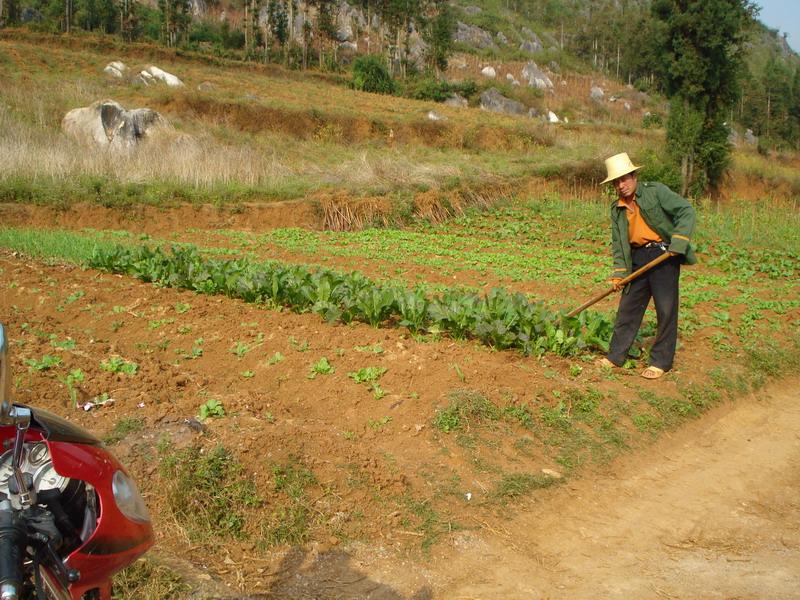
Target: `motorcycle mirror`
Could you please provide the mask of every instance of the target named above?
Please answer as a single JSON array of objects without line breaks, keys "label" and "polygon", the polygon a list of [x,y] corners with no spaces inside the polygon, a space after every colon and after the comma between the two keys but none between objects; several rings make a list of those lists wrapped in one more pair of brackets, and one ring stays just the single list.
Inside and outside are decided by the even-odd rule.
[{"label": "motorcycle mirror", "polygon": [[12,415],[11,388],[11,375],[8,363],[9,359],[8,344],[5,332],[5,328],[0,322],[0,424],[10,424],[14,422]]}]

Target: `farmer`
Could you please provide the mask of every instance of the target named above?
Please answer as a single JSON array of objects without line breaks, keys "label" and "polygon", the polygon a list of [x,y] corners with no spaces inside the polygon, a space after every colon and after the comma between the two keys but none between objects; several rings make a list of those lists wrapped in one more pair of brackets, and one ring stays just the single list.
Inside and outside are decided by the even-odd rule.
[{"label": "farmer", "polygon": [[657,335],[650,351],[649,366],[640,374],[646,379],[657,379],[672,368],[678,333],[679,281],[680,263],[694,264],[696,259],[689,241],[695,225],[695,211],[688,201],[660,183],[638,182],[636,171],[641,168],[632,163],[627,153],[619,153],[605,160],[607,177],[602,183],[611,182],[618,197],[611,206],[611,222],[613,265],[611,284],[619,291],[621,279],[667,252],[671,257],[645,273],[627,285],[621,296],[612,338],[607,356],[600,359],[599,364],[606,367],[622,366],[639,329],[650,298],[654,299],[657,317]]}]

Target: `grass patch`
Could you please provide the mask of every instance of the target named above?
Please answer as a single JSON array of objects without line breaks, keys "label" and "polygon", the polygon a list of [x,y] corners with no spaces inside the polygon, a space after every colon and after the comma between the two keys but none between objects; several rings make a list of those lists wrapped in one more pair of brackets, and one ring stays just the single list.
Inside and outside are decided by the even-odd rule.
[{"label": "grass patch", "polygon": [[274,490],[282,499],[282,506],[274,512],[269,522],[262,525],[262,539],[259,545],[264,548],[282,544],[299,545],[308,541],[310,537],[311,508],[307,495],[307,488],[317,484],[317,479],[311,470],[292,457],[285,465],[276,465],[272,467]]},{"label": "grass patch", "polygon": [[178,451],[164,450],[160,463],[160,472],[165,481],[167,503],[176,520],[186,531],[190,539],[202,542],[217,538],[245,539],[245,513],[248,508],[259,506],[262,501],[256,493],[255,487],[241,465],[224,446],[218,445],[211,450],[195,446]]},{"label": "grass patch", "polygon": [[471,390],[455,390],[449,394],[450,404],[445,408],[439,411],[433,419],[433,426],[445,433],[460,430],[467,430],[499,419],[501,414],[500,409],[479,392]]},{"label": "grass patch", "polygon": [[537,489],[543,489],[553,485],[563,480],[543,473],[539,474],[523,473],[508,473],[501,476],[490,496],[500,501],[515,500],[527,495]]},{"label": "grass patch", "polygon": [[146,559],[140,559],[114,576],[112,600],[140,600],[144,599],[173,600],[184,600],[190,597],[190,586],[182,582],[181,578],[174,572],[165,566],[156,564]]},{"label": "grass patch", "polygon": [[144,419],[139,417],[124,417],[117,422],[111,433],[106,436],[103,440],[107,445],[113,445],[119,442],[131,433],[141,431],[145,425]]}]

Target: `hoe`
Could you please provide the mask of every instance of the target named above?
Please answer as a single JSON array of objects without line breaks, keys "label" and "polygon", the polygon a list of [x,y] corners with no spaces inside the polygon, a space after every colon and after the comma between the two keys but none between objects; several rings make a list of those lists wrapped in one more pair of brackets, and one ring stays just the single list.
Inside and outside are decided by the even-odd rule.
[{"label": "hoe", "polygon": [[666,252],[640,268],[621,280],[618,287],[612,287],[598,295],[593,297],[577,308],[569,312],[566,316],[571,317],[575,316],[612,293],[619,287],[623,287],[652,268],[674,255],[672,252]]}]

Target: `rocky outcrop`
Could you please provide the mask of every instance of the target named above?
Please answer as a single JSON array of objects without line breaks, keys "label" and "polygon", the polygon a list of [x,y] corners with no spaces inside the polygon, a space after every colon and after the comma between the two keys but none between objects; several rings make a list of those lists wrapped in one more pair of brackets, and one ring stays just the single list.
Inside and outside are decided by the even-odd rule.
[{"label": "rocky outcrop", "polygon": [[467,107],[468,103],[467,99],[456,93],[453,94],[444,101],[445,105],[456,107]]},{"label": "rocky outcrop", "polygon": [[73,109],[66,114],[62,121],[62,130],[85,144],[115,150],[130,150],[145,139],[150,138],[165,130],[171,129],[169,123],[156,111],[146,108],[127,110],[118,103],[112,100],[98,101],[87,107]]},{"label": "rocky outcrop", "polygon": [[521,103],[503,96],[496,88],[491,88],[481,94],[481,109],[486,110],[491,112],[518,115],[522,115],[527,114],[527,108]]},{"label": "rocky outcrop", "polygon": [[492,36],[490,33],[476,26],[466,24],[458,20],[454,38],[456,42],[467,44],[480,49],[497,48]]},{"label": "rocky outcrop", "polygon": [[553,89],[553,84],[549,77],[536,65],[536,63],[531,61],[526,64],[522,71],[522,77],[527,83],[531,87],[544,90]]},{"label": "rocky outcrop", "polygon": [[533,53],[541,51],[543,47],[541,40],[534,32],[527,28],[522,28],[522,41],[519,48],[522,52]]}]

